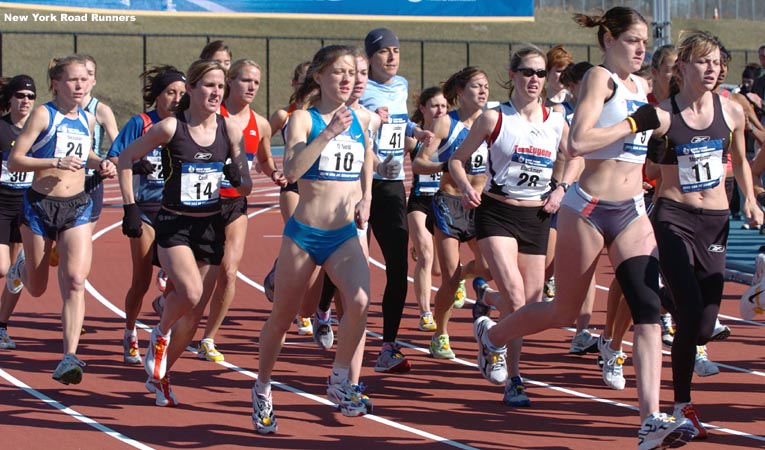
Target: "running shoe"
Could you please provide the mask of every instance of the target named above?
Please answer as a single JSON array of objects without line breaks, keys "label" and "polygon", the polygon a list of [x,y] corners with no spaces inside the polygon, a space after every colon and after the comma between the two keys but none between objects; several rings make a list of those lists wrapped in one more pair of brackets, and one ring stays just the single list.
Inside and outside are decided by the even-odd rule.
[{"label": "running shoe", "polygon": [[756,285],[760,283],[765,275],[765,247],[761,247],[759,252],[755,260],[755,271],[752,280],[752,285]]},{"label": "running shoe", "polygon": [[272,268],[269,272],[264,279],[263,283],[264,291],[265,295],[269,302],[273,303],[274,299],[275,279],[275,275],[276,265],[279,259],[275,260]]},{"label": "running shoe", "polygon": [[520,376],[513,376],[506,385],[503,399],[503,403],[509,406],[516,407],[530,407],[531,403],[526,393],[526,389],[522,379]]},{"label": "running shoe", "polygon": [[274,414],[272,396],[270,392],[266,395],[258,393],[253,385],[252,392],[253,411],[252,418],[252,422],[255,429],[259,434],[270,434],[278,432],[278,425],[277,420]]},{"label": "running shoe", "polygon": [[160,268],[157,274],[156,281],[156,285],[158,289],[161,293],[164,293],[166,289],[168,277],[164,269]]},{"label": "running shoe", "polygon": [[139,350],[137,336],[133,330],[133,333],[127,332],[124,334],[123,341],[123,362],[127,364],[142,364],[142,359]]},{"label": "running shoe", "polygon": [[708,355],[706,350],[706,346],[697,346],[697,352],[695,357],[694,368],[694,372],[700,377],[706,377],[715,375],[719,373],[719,369],[716,364],[708,359]]},{"label": "running shoe", "polygon": [[716,319],[715,327],[713,331],[712,335],[710,339],[712,341],[722,341],[730,337],[731,333],[731,329],[727,326],[720,323],[719,319]]},{"label": "running shoe", "polygon": [[454,308],[461,309],[464,305],[466,297],[466,290],[465,286],[466,280],[462,278],[459,282],[458,287],[454,294],[454,300],[453,304]]},{"label": "running shoe", "polygon": [[145,369],[148,375],[156,380],[161,380],[166,375],[167,361],[167,352],[170,341],[170,333],[165,337],[159,334],[158,327],[155,327],[151,333],[150,340],[144,362]]},{"label": "running shoe", "polygon": [[402,353],[399,345],[395,343],[384,342],[380,353],[377,359],[376,365],[374,370],[377,372],[388,373],[404,373],[410,371],[411,367],[410,363]]},{"label": "running shoe", "polygon": [[677,404],[673,415],[678,418],[684,418],[692,422],[696,432],[695,439],[706,439],[708,435],[707,431],[700,419],[697,411],[692,403],[688,403],[680,408]]},{"label": "running shoe", "polygon": [[163,295],[164,294],[161,294],[155,298],[152,302],[152,307],[156,314],[161,318],[165,305],[164,306],[165,299]]},{"label": "running shoe", "polygon": [[51,249],[49,257],[49,265],[52,267],[57,267],[59,263],[59,257],[58,246],[54,245]]},{"label": "running shoe", "polygon": [[[338,408],[344,416],[353,417],[364,415],[371,411],[371,407],[368,411],[367,403],[362,398],[363,393],[356,387],[346,378],[341,383],[331,383],[331,379],[328,379],[327,386],[327,396],[330,401],[336,404]],[[371,405],[367,396],[366,400]]]},{"label": "running shoe", "polygon": [[432,356],[437,359],[455,359],[455,354],[450,346],[449,340],[449,336],[445,334],[442,334],[437,336],[435,334],[432,338],[429,347],[429,351]]},{"label": "running shoe", "polygon": [[298,330],[298,334],[302,336],[308,335],[309,336],[313,334],[313,329],[310,317],[302,317],[298,315],[296,318],[296,325]]},{"label": "running shoe", "polygon": [[225,360],[224,356],[218,351],[212,339],[202,339],[199,344],[197,348],[197,359],[205,359],[212,362],[221,362]]},{"label": "running shoe", "polygon": [[656,412],[643,420],[641,427],[638,433],[638,450],[649,450],[673,448],[681,447],[691,441],[695,433],[695,429],[692,423],[688,420],[684,418],[676,418],[663,413]]},{"label": "running shoe", "polygon": [[479,368],[484,378],[494,384],[500,385],[505,383],[508,377],[506,361],[506,345],[499,348],[491,346],[488,342],[488,333],[491,328],[496,325],[492,320],[485,316],[479,318],[474,323],[474,335],[478,343],[478,354],[477,359]]},{"label": "running shoe", "polygon": [[146,379],[145,386],[149,392],[156,395],[155,405],[162,407],[176,407],[179,403],[173,392],[170,384],[169,375],[165,375],[161,380],[156,380],[150,376]]},{"label": "running shoe", "polygon": [[314,342],[323,349],[328,350],[333,346],[334,340],[334,333],[331,324],[331,319],[324,321],[319,318],[317,313],[312,322],[312,334]]},{"label": "running shoe", "polygon": [[543,290],[544,300],[546,301],[550,301],[554,298],[556,294],[555,285],[555,281],[554,277],[550,277],[544,284]]},{"label": "running shoe", "polygon": [[421,331],[431,332],[435,332],[437,328],[433,317],[432,312],[428,311],[421,314],[420,317],[418,328]]},{"label": "running shoe", "polygon": [[624,390],[626,381],[623,375],[623,365],[627,357],[622,351],[615,351],[610,348],[611,340],[605,340],[602,334],[598,341],[598,345],[599,355],[603,362],[602,371],[602,376],[605,384],[609,387],[616,390]]},{"label": "running shoe", "polygon": [[362,383],[357,384],[353,384],[351,385],[356,392],[359,396],[361,401],[365,404],[367,413],[372,413],[373,409],[373,404],[369,397],[364,393],[366,386]]},{"label": "running shoe", "polygon": [[23,249],[19,253],[17,259],[10,267],[6,275],[6,284],[8,291],[12,294],[16,294],[20,292],[23,288],[23,284],[21,280],[20,272],[25,260],[25,253]]},{"label": "running shoe", "polygon": [[0,328],[0,349],[16,349],[16,344],[9,336],[6,328]]},{"label": "running shoe", "polygon": [[673,344],[675,331],[673,326],[671,314],[668,313],[661,315],[661,323],[660,321],[662,336],[662,344],[670,348]]},{"label": "running shoe", "polygon": [[62,360],[58,365],[52,376],[53,379],[65,385],[74,384],[78,384],[81,382],[83,375],[82,367],[86,367],[86,363],[78,359],[74,354],[69,353],[64,356]]},{"label": "running shoe", "polygon": [[569,351],[570,354],[583,355],[589,353],[598,353],[598,338],[592,335],[589,330],[585,329],[575,335],[572,340]]},{"label": "running shoe", "polygon": [[472,284],[476,294],[476,300],[472,309],[472,314],[474,322],[480,317],[488,316],[491,309],[493,308],[486,304],[484,299],[485,295],[489,288],[489,286],[485,279],[481,277],[475,277]]}]

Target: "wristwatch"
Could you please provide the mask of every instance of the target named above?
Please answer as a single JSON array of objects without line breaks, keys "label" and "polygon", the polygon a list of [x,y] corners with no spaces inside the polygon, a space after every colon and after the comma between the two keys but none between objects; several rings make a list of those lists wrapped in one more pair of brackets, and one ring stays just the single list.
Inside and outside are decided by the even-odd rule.
[{"label": "wristwatch", "polygon": [[567,192],[570,186],[568,183],[562,182],[557,185],[561,187],[562,187],[564,191],[564,193]]}]

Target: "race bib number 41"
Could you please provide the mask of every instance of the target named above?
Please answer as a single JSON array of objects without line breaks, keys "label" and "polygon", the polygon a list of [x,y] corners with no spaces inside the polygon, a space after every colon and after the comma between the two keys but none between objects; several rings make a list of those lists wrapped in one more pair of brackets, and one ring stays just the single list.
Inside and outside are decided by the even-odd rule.
[{"label": "race bib number 41", "polygon": [[184,205],[191,206],[205,206],[214,204],[218,202],[220,197],[220,188],[221,184],[223,163],[217,162],[215,163],[183,163],[181,169],[181,201]]}]

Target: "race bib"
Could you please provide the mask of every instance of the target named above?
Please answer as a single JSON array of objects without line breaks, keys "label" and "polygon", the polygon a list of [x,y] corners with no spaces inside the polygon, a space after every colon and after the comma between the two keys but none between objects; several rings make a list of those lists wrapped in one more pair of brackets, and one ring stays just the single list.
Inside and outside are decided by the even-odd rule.
[{"label": "race bib", "polygon": [[[643,156],[647,154],[648,144],[652,131],[650,130],[627,136],[624,140],[623,152],[639,156]],[[647,103],[633,100],[627,100],[627,106],[628,114],[634,113],[638,108]]]},{"label": "race bib", "polygon": [[537,154],[519,153],[515,152],[511,158],[512,163],[508,166],[508,184],[519,187],[529,193],[538,193],[541,195],[549,189],[549,183],[552,176],[554,161],[553,159],[544,155]]},{"label": "race bib", "polygon": [[25,189],[31,186],[34,174],[34,172],[12,172],[8,170],[7,161],[3,160],[2,163],[2,171],[0,175],[0,185],[13,189]]},{"label": "race bib", "polygon": [[162,169],[162,165],[161,156],[159,153],[155,154],[154,151],[145,157],[152,164],[152,172],[146,176],[147,180],[150,184],[164,184],[164,175]]},{"label": "race bib", "polygon": [[724,167],[722,163],[723,143],[721,139],[695,142],[675,147],[678,163],[678,173],[681,188],[683,192],[694,192],[713,188],[719,184],[723,174]]},{"label": "race bib", "polygon": [[91,141],[90,136],[69,128],[61,127],[56,131],[56,145],[54,153],[54,157],[59,158],[64,158],[71,155],[76,156],[83,161],[83,168],[87,160],[90,150]]},{"label": "race bib", "polygon": [[443,172],[439,172],[431,174],[421,174],[417,175],[417,185],[421,194],[434,194],[438,191],[440,184],[441,177]]},{"label": "race bib", "polygon": [[346,180],[350,181],[358,179],[360,175],[364,160],[364,147],[360,142],[353,140],[351,136],[347,136],[341,134],[326,145],[319,158],[318,173],[319,179],[338,180]]},{"label": "race bib", "polygon": [[[255,154],[251,153],[245,153],[247,160],[248,170],[248,174],[252,169]],[[223,177],[221,183],[221,187],[224,188],[233,188],[233,187],[228,180]],[[227,158],[225,164],[229,164],[232,162],[231,158]]]},{"label": "race bib", "polygon": [[478,148],[470,157],[467,162],[466,169],[467,167],[467,173],[473,175],[486,173],[486,163],[488,156],[488,148],[485,142],[482,142]]},{"label": "race bib", "polygon": [[385,123],[381,124],[380,134],[380,138],[378,142],[378,150],[396,150],[403,149],[406,127],[405,121],[400,123]]},{"label": "race bib", "polygon": [[223,163],[218,162],[214,163],[183,163],[181,167],[181,203],[188,206],[206,206],[214,204],[218,202],[220,197],[220,188],[221,184]]}]

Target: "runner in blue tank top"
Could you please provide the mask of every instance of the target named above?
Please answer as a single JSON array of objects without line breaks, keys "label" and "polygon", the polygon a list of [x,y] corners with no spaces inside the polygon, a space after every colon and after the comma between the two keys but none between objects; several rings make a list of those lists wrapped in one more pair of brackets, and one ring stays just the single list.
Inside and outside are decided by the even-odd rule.
[{"label": "runner in blue tank top", "polygon": [[285,226],[276,272],[275,295],[272,312],[261,330],[258,379],[252,389],[253,409],[252,421],[257,432],[264,434],[277,432],[271,392],[271,375],[284,341],[285,334],[299,309],[308,280],[319,264],[323,267],[340,292],[344,311],[339,327],[339,339],[330,377],[327,384],[327,396],[345,416],[359,416],[371,411],[372,406],[360,387],[350,381],[352,360],[364,337],[369,297],[369,270],[364,252],[357,237],[357,230],[366,227],[369,215],[373,155],[366,134],[368,123],[359,120],[346,104],[355,83],[356,61],[351,47],[329,45],[316,54],[308,71],[305,82],[297,92],[298,102],[313,93],[316,97],[310,110],[298,110],[294,112],[286,129],[286,144],[284,170],[288,182],[299,182],[300,199],[296,210]]},{"label": "runner in blue tank top", "polygon": [[85,304],[84,300],[85,280],[91,268],[92,248],[90,220],[91,200],[84,190],[85,167],[99,171],[101,177],[114,177],[116,167],[109,161],[100,159],[92,150],[91,139],[94,123],[94,117],[82,110],[79,105],[89,82],[84,58],[77,56],[51,60],[48,72],[54,100],[35,109],[16,142],[8,162],[8,169],[12,171],[35,171],[33,185],[26,191],[22,232],[24,250],[9,271],[7,284],[10,291],[19,290],[24,285],[32,296],[39,297],[47,290],[50,253],[52,241],[58,241],[64,250],[60,255],[59,284],[63,297],[62,323],[64,333],[63,358],[52,377],[63,384],[76,384],[81,381],[83,363],[76,357],[76,353],[83,321]]}]

